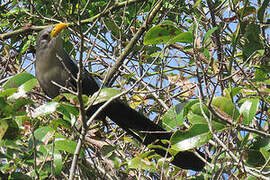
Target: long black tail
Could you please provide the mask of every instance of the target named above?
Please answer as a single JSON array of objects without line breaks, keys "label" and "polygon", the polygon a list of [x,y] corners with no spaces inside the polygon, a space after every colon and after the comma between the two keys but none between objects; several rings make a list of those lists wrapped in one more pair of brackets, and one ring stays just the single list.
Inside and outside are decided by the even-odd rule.
[{"label": "long black tail", "polygon": [[[124,103],[117,100],[108,105],[104,110],[103,115],[107,116],[119,126],[123,129],[129,134],[140,140],[143,144],[148,145],[155,142],[156,145],[160,145],[166,148],[169,146],[164,144],[160,141],[154,141],[164,139],[169,140],[172,134],[172,133],[166,131],[162,128],[150,120],[140,113],[136,111]],[[189,169],[197,171],[201,171],[205,165],[205,163],[192,152],[188,151],[183,152],[179,152],[173,159],[172,164],[184,169]],[[140,131],[145,136],[143,140],[141,139],[134,133],[130,130]],[[166,151],[156,147],[155,152],[163,156],[166,156]],[[198,153],[204,158],[204,153],[197,150]]]}]

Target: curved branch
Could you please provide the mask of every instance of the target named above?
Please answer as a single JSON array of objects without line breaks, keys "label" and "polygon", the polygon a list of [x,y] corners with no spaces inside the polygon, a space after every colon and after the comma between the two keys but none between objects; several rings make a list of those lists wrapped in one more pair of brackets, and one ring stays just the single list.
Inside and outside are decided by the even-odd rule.
[{"label": "curved branch", "polygon": [[[134,4],[144,0],[127,0],[127,1],[119,3],[115,3],[112,7],[108,8],[107,10],[96,15],[92,17],[87,19],[81,20],[81,24],[85,24],[92,23],[97,19],[109,13],[110,12],[115,11],[125,6]],[[27,26],[20,28],[22,29],[14,30],[14,31],[1,34],[0,35],[0,40],[4,40],[18,35],[19,34],[28,34],[34,31],[39,31],[45,28],[50,25],[45,26],[41,26],[27,25]],[[70,26],[72,26],[75,24],[73,23],[66,23]]]}]

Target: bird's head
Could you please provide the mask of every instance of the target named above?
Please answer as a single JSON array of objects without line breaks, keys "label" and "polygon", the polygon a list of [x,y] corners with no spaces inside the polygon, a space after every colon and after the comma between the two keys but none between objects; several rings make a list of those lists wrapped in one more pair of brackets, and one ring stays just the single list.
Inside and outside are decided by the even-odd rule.
[{"label": "bird's head", "polygon": [[42,50],[44,50],[48,48],[49,46],[53,51],[53,49],[57,49],[62,47],[61,37],[60,36],[60,32],[67,27],[67,24],[63,23],[58,23],[60,24],[53,25],[46,28],[39,32],[37,39],[36,43],[37,41],[36,47],[37,45],[37,51]]}]

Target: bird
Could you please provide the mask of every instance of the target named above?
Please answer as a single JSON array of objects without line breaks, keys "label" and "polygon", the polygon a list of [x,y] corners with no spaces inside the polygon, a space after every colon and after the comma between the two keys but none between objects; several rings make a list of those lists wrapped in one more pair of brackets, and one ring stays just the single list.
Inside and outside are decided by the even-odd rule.
[{"label": "bird", "polygon": [[[76,81],[75,79],[79,70],[77,63],[70,56],[64,49],[60,32],[68,26],[64,23],[60,23],[55,25],[50,25],[39,32],[36,41],[36,50],[35,73],[39,83],[45,94],[51,98],[53,98],[61,94],[64,90],[58,85],[77,91]],[[141,113],[136,111],[127,104],[119,99],[113,101],[104,108],[101,114],[107,117],[128,133],[130,135],[137,139],[143,144],[147,146],[151,144],[163,146],[165,148],[152,148],[156,153],[164,157],[170,157],[171,155],[164,149],[169,148],[168,143],[164,143],[160,140],[170,140],[173,133],[167,131],[152,121]],[[200,158],[191,151],[182,151],[175,154],[171,163],[174,165],[183,169],[198,171],[202,171],[205,165],[205,161]],[[82,77],[82,90],[83,94],[90,96],[92,95],[100,89],[100,84],[95,77],[89,73],[85,68]],[[104,102],[94,105],[85,113],[90,117]],[[206,157],[204,153],[198,150],[194,150],[202,157]],[[144,137],[142,138],[133,132],[139,132]]]}]

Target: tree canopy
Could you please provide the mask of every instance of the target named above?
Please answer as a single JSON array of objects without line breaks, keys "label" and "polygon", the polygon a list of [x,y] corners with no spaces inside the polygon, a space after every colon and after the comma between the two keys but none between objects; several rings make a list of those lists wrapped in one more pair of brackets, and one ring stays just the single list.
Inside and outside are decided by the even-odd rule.
[{"label": "tree canopy", "polygon": [[[270,141],[269,121],[270,87],[269,72],[270,68],[269,29],[269,0],[214,0],[199,0],[195,1],[175,0],[121,0],[117,1],[97,0],[63,1],[59,0],[51,1],[32,0],[28,1],[0,1],[0,148],[0,179],[74,179],[193,179],[198,178],[229,179],[269,179]],[[64,93],[53,99],[48,98],[41,89],[34,75],[35,47],[37,33],[45,27],[60,22],[68,23],[68,28],[62,32],[63,43],[66,51],[77,61],[82,63],[90,74],[100,79],[105,89],[98,95],[90,97],[76,92]],[[151,152],[151,144],[146,148],[107,118],[106,123],[87,117],[87,133],[81,133],[82,119],[81,109],[98,102],[110,101],[116,96],[167,130],[174,133],[169,142],[168,152],[173,156],[176,152],[196,149],[207,154],[211,158],[202,172],[197,172],[180,169],[170,163],[172,157],[162,157]]]}]

